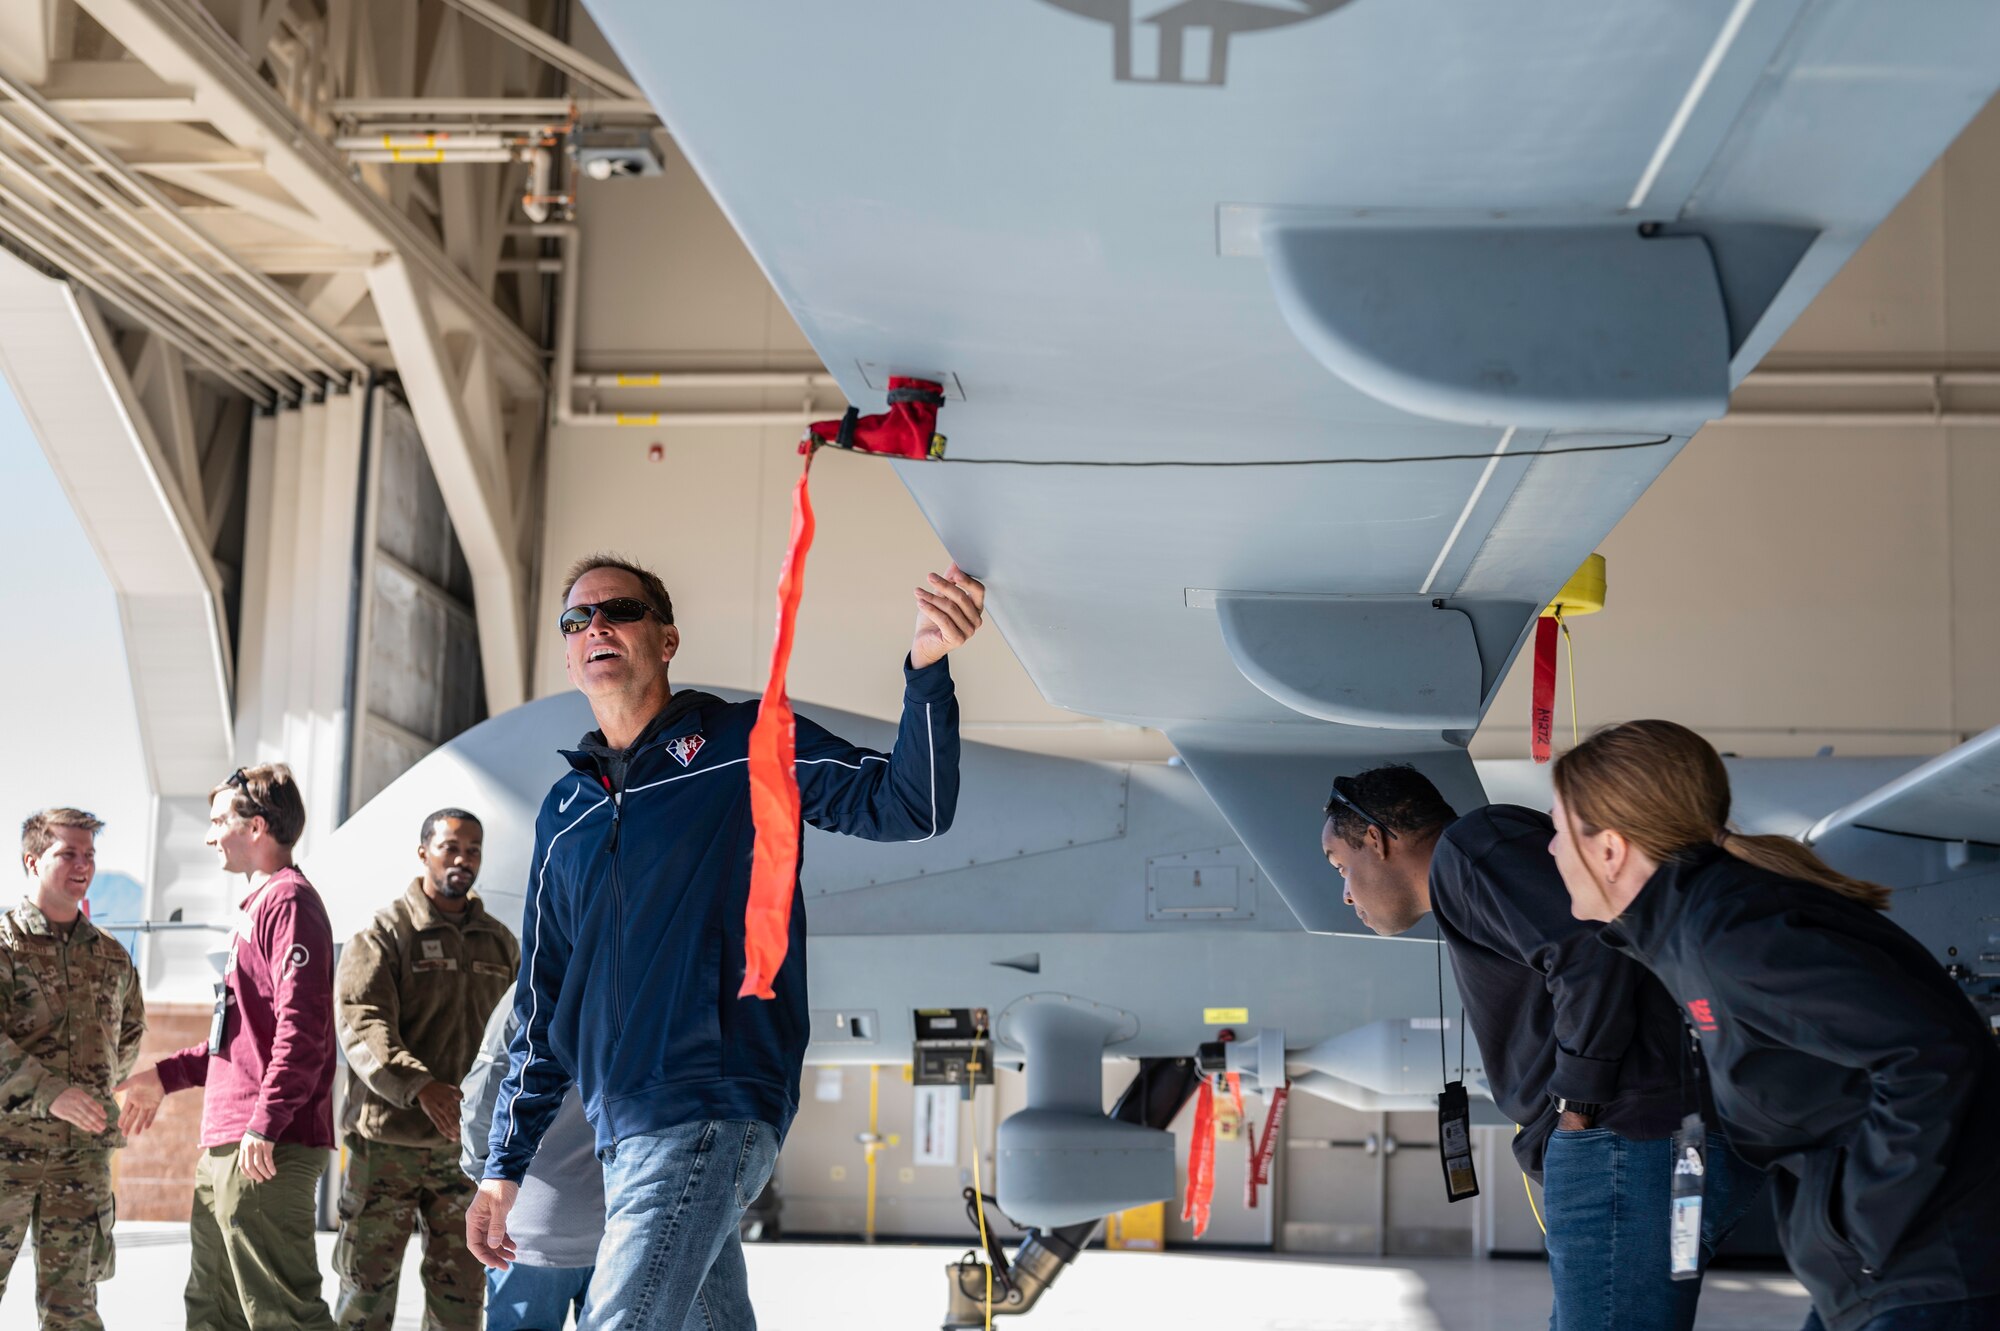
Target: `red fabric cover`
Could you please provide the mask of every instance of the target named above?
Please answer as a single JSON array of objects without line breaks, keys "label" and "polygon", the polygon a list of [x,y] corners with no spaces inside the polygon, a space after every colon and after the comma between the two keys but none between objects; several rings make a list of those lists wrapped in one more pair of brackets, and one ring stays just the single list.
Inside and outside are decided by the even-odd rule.
[{"label": "red fabric cover", "polygon": [[749,742],[748,766],[754,831],[753,863],[746,910],[746,966],[739,997],[775,998],[772,984],[788,951],[789,921],[798,877],[801,806],[795,766],[796,722],[786,688],[797,611],[802,595],[806,557],[816,530],[808,484],[813,451],[809,450],[794,492],[794,512],[789,544],[779,572],[777,621],[769,677]]},{"label": "red fabric cover", "polygon": [[1246,1204],[1253,1209],[1257,1207],[1258,1188],[1271,1182],[1273,1161],[1287,1106],[1290,1084],[1288,1083],[1272,1094],[1261,1139],[1254,1132],[1250,1134],[1254,1143],[1251,1154],[1251,1162],[1246,1184]]},{"label": "red fabric cover", "polygon": [[[848,446],[858,450],[918,460],[931,458],[940,403],[921,401],[891,402],[884,413],[860,417],[854,425]],[[809,450],[813,443],[837,444],[842,420],[817,421],[808,427],[810,438],[802,447]],[[908,389],[942,396],[942,385],[932,381],[896,376],[888,379],[888,393],[895,394]]]},{"label": "red fabric cover", "polygon": [[1534,653],[1531,707],[1531,742],[1533,759],[1538,764],[1545,764],[1551,760],[1555,688],[1556,684],[1559,623],[1553,616],[1542,616],[1537,622]]}]

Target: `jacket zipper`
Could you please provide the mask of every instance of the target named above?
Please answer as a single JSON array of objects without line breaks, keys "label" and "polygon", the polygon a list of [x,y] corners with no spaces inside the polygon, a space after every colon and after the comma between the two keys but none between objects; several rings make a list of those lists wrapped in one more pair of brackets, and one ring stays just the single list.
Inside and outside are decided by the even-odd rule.
[{"label": "jacket zipper", "polygon": [[618,847],[621,822],[621,791],[611,791],[612,808],[612,823],[607,852],[611,857],[611,883],[614,907],[614,934],[612,952],[612,965],[614,989],[612,1016],[614,1047],[622,1040],[624,990],[622,980],[622,941],[625,935],[623,916],[622,878],[619,866]]},{"label": "jacket zipper", "polygon": [[[618,853],[622,806],[622,789],[611,785],[610,778],[602,778],[612,804],[612,824],[605,852],[611,857],[611,884],[614,912],[614,937],[612,950],[613,996],[612,1026],[614,1046],[622,1041],[624,990],[622,978],[621,946],[625,935],[622,884]],[[657,739],[644,750],[631,754],[633,760],[663,741]],[[620,776],[630,778],[629,763]]]}]

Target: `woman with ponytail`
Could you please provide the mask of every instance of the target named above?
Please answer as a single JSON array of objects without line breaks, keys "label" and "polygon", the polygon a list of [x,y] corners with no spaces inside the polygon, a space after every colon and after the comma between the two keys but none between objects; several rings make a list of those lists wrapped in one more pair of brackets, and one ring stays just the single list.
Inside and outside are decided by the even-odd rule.
[{"label": "woman with ponytail", "polygon": [[1648,967],[1681,1005],[1700,1048],[1722,1126],[1743,1158],[1770,1169],[1784,1252],[1814,1301],[1807,1331],[1987,1331],[2000,1323],[2000,1051],[1970,1002],[1921,944],[1886,918],[1888,890],[1838,873],[1798,841],[1731,831],[1728,775],[1716,750],[1693,731],[1666,721],[1637,721],[1603,730],[1557,761],[1552,849],[1578,918],[1607,922],[1600,938]]}]

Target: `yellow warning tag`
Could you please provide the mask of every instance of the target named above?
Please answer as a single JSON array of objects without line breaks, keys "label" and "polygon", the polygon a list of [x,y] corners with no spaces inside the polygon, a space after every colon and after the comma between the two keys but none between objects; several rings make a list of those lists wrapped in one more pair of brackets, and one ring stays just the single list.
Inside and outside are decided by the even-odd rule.
[{"label": "yellow warning tag", "polygon": [[1247,1008],[1235,1008],[1212,1007],[1204,1009],[1203,1024],[1210,1025],[1225,1025],[1245,1023],[1249,1022],[1249,1013]]}]

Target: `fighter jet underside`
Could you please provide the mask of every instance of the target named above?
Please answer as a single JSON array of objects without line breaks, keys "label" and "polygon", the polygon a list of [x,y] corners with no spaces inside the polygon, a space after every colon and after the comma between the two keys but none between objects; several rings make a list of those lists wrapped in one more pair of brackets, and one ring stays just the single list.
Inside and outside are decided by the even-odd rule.
[{"label": "fighter jet underside", "polygon": [[1332,767],[1394,757],[1423,766],[1456,802],[1477,802],[1465,745],[1541,607],[1992,93],[2000,77],[2000,14],[1975,3],[1883,7],[1858,0],[1414,6],[1378,1],[1141,5],[1109,0],[1003,0],[985,5],[695,6],[597,0],[590,8],[852,402],[877,402],[889,373],[927,373],[947,383],[948,461],[894,464],[953,555],[990,582],[995,620],[1047,699],[1082,713],[1164,729],[1305,929],[1348,928],[1350,917],[1307,835]]}]

